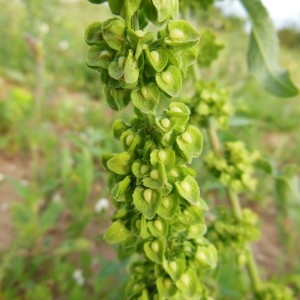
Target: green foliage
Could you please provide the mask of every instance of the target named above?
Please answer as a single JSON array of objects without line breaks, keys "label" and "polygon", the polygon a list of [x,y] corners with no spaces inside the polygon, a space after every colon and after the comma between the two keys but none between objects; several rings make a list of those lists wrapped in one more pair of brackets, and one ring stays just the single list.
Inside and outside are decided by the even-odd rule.
[{"label": "green foliage", "polygon": [[253,27],[251,33],[248,54],[248,62],[250,71],[258,80],[267,91],[279,97],[289,97],[296,96],[299,92],[290,79],[287,71],[282,71],[279,67],[277,62],[278,46],[277,36],[272,23],[269,18],[266,10],[259,0],[251,1],[253,0],[241,0],[249,15]]}]

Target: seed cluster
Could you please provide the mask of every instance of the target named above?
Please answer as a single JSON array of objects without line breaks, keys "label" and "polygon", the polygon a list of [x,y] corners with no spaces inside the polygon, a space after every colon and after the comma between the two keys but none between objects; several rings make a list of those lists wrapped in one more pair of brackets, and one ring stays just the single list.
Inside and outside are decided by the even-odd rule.
[{"label": "seed cluster", "polygon": [[[109,186],[112,202],[116,208],[112,224],[103,237],[108,243],[119,244],[119,254],[121,258],[133,257],[130,269],[130,279],[126,287],[126,299],[208,299],[206,288],[201,280],[206,271],[215,267],[217,262],[217,251],[203,236],[206,231],[203,215],[208,206],[200,196],[200,190],[195,178],[196,172],[186,165],[201,154],[202,146],[202,133],[194,126],[189,124],[191,111],[183,102],[171,102],[168,107],[160,113],[156,111],[158,104],[166,98],[178,97],[187,69],[197,58],[199,34],[187,21],[173,19],[178,9],[178,0],[108,0],[111,11],[117,16],[102,23],[94,23],[89,26],[85,35],[86,42],[90,45],[86,63],[99,72],[107,102],[113,110],[121,110],[131,102],[134,107],[135,117],[128,123],[117,119],[113,125],[113,134],[120,142],[124,150],[120,153],[103,155],[102,159],[104,167],[109,171]],[[148,23],[152,23],[152,31],[148,30]],[[92,0],[99,4],[106,1]]]},{"label": "seed cluster", "polygon": [[225,143],[224,148],[224,157],[218,158],[212,151],[207,155],[205,159],[205,164],[211,171],[220,181],[224,186],[229,187],[233,190],[237,192],[246,191],[254,191],[256,187],[257,182],[253,175],[254,171],[253,163],[258,159],[259,154],[256,152],[251,153],[247,151],[244,144],[240,140],[235,142],[229,142]]},{"label": "seed cluster", "polygon": [[185,299],[204,294],[205,288],[197,279],[207,270],[216,267],[216,250],[203,236],[206,230],[202,212],[207,209],[205,202],[201,199],[198,185],[195,179],[195,171],[185,165],[199,155],[202,148],[202,135],[196,127],[188,124],[190,111],[187,106],[179,102],[172,102],[159,118],[149,114],[148,120],[137,117],[128,124],[120,120],[116,120],[113,126],[114,135],[120,140],[124,148],[124,152],[104,157],[104,164],[110,172],[109,183],[113,203],[117,209],[113,219],[113,223],[106,233],[104,237],[109,243],[121,243],[120,251],[123,258],[138,252],[141,256],[131,266],[131,278],[126,290],[128,299],[156,299],[160,296],[169,299]]},{"label": "seed cluster", "polygon": [[229,101],[229,94],[227,90],[218,88],[214,82],[206,82],[201,80],[196,82],[195,87],[195,95],[186,101],[191,110],[191,117],[192,123],[200,125],[202,127],[207,127],[209,122],[209,118],[214,118],[217,122],[219,128],[226,129],[228,126],[229,119],[233,112],[233,108]]}]

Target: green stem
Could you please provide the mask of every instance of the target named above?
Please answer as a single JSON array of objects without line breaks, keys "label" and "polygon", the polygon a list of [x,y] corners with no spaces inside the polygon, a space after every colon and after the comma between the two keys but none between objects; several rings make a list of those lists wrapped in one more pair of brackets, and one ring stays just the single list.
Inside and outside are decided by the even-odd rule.
[{"label": "green stem", "polygon": [[126,25],[129,27],[131,27],[131,18],[129,14],[128,0],[125,0],[125,14],[124,12],[125,16],[124,17]]},{"label": "green stem", "polygon": [[[255,260],[251,249],[249,245],[246,245],[247,259],[246,266],[253,289],[255,293],[259,291],[260,287],[260,279],[259,274]],[[222,153],[220,145],[220,142],[215,124],[210,119],[208,126],[208,134],[210,143],[215,155],[221,157]],[[238,195],[234,191],[227,187],[228,198],[232,209],[235,216],[238,220],[242,220],[242,209]]]},{"label": "green stem", "polygon": [[209,118],[208,123],[208,134],[210,143],[212,148],[214,152],[218,157],[222,156],[222,152],[217,130],[216,126],[215,121],[213,118]]}]

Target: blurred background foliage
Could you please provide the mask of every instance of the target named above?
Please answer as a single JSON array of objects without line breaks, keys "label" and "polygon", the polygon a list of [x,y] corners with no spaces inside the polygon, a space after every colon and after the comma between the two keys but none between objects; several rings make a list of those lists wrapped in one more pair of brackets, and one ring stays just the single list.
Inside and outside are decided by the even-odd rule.
[{"label": "blurred background foliage", "polygon": [[[114,248],[104,245],[101,236],[109,224],[113,209],[107,202],[106,175],[100,164],[100,154],[119,150],[119,145],[112,139],[111,124],[117,113],[110,111],[102,95],[97,73],[86,67],[85,60],[87,47],[83,40],[84,29],[94,21],[101,21],[109,17],[109,9],[104,5],[96,7],[86,1],[56,0],[12,0],[1,2],[0,27],[1,32],[0,55],[0,242],[0,299],[24,299],[29,300],[52,299],[122,299],[122,288],[126,278],[126,263],[117,260]],[[248,73],[246,64],[247,38],[245,31],[245,21],[236,17],[224,17],[219,10],[212,7],[197,15],[203,39],[202,49],[203,57],[198,58],[202,68],[202,76],[205,80],[214,81],[231,91],[231,100],[236,112],[230,123],[230,130],[221,137],[225,140],[242,139],[250,149],[258,149],[264,159],[257,167],[259,194],[245,195],[243,200],[245,205],[253,208],[261,217],[262,237],[255,245],[256,257],[266,278],[271,278],[275,274],[281,274],[279,280],[290,285],[296,293],[300,293],[299,229],[300,225],[299,169],[300,161],[300,97],[283,100],[267,94]],[[282,65],[289,69],[296,85],[300,86],[300,33],[294,26],[278,30],[281,47],[280,59]],[[218,299],[242,299],[238,289],[233,293],[231,288],[235,283],[237,268],[229,254],[224,259],[224,267],[215,274],[221,290]],[[224,193],[200,170],[199,180],[203,196],[213,206],[217,200],[221,202],[225,197]],[[209,43],[217,43],[219,49],[213,53],[209,51]],[[119,114],[126,118],[130,117],[130,108]],[[200,160],[197,167],[202,170]]]}]

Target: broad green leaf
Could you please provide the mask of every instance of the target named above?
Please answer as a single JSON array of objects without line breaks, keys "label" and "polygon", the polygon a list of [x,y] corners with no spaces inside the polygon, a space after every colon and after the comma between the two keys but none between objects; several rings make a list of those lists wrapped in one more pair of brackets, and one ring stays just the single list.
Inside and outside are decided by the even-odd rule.
[{"label": "broad green leaf", "polygon": [[203,138],[201,133],[199,129],[192,125],[189,125],[186,129],[181,135],[176,138],[176,142],[181,152],[181,153],[188,162],[191,162],[192,158],[200,155],[202,150],[203,144]]},{"label": "broad green leaf", "polygon": [[107,161],[107,167],[113,172],[120,175],[126,175],[130,172],[131,168],[131,161],[130,163],[131,158],[130,156],[127,152],[123,152],[115,155]]},{"label": "broad green leaf", "polygon": [[156,108],[160,98],[160,92],[156,84],[152,83],[148,85],[142,86],[141,88],[132,92],[131,95],[132,102],[134,106],[144,113],[146,113],[153,112]]},{"label": "broad green leaf", "polygon": [[111,51],[107,50],[107,48],[103,42],[101,45],[94,45],[89,48],[86,61],[88,66],[94,68],[99,68],[99,67],[107,69],[111,63],[113,57],[113,53]]},{"label": "broad green leaf", "polygon": [[164,270],[168,273],[173,280],[176,281],[182,276],[186,268],[186,266],[184,258],[180,258],[173,261],[164,260],[163,262],[163,266]]},{"label": "broad green leaf", "polygon": [[167,26],[167,38],[165,39],[165,43],[171,47],[177,49],[187,49],[195,45],[199,42],[200,38],[200,35],[198,31],[188,22],[184,20],[178,20],[174,21],[170,21]]},{"label": "broad green leaf", "polygon": [[158,208],[157,213],[161,218],[169,220],[173,219],[173,218],[178,211],[179,206],[179,202],[178,197],[175,193],[171,193],[171,194],[165,197],[163,197],[162,196],[160,205]]},{"label": "broad green leaf", "polygon": [[179,69],[172,65],[171,65],[164,71],[163,72],[156,75],[156,81],[160,89],[170,96],[173,97],[177,97],[179,94],[181,90],[182,86],[182,78]]},{"label": "broad green leaf", "polygon": [[203,200],[200,196],[200,190],[196,180],[192,177],[193,176],[188,175],[181,181],[175,183],[176,189],[180,196],[182,197],[192,204],[197,206],[206,211],[207,207],[207,206]]},{"label": "broad green leaf", "polygon": [[157,191],[150,189],[145,189],[141,187],[137,187],[134,192],[133,195],[133,202],[137,210],[142,213],[145,218],[149,220],[153,219],[156,213],[161,201],[160,195]]},{"label": "broad green leaf", "polygon": [[166,247],[164,242],[163,241],[159,239],[155,239],[155,240],[148,242],[147,241],[144,245],[144,250],[147,257],[152,261],[156,263],[161,264],[162,263],[164,259],[164,255]]},{"label": "broad green leaf", "polygon": [[291,80],[288,72],[280,68],[278,64],[278,41],[276,32],[265,8],[260,0],[240,0],[248,13],[252,24],[252,31],[250,35],[250,41],[248,51],[248,65],[250,71],[265,89],[276,96],[285,98],[297,95],[300,91],[296,88]]},{"label": "broad green leaf", "polygon": [[157,219],[147,222],[149,230],[152,236],[159,238],[163,238],[167,235],[168,231],[168,224],[165,220],[160,218],[155,218]]},{"label": "broad green leaf", "polygon": [[162,72],[167,65],[168,61],[168,53],[167,51],[163,49],[159,49],[151,51],[150,52],[147,48],[145,52],[146,54],[146,58],[149,63],[153,68],[154,70],[158,72]]},{"label": "broad green leaf", "polygon": [[126,28],[125,23],[123,20],[114,18],[115,19],[110,19],[107,21],[103,23],[102,28],[103,37],[108,45],[113,49],[117,50],[121,49],[125,41],[126,35]]},{"label": "broad green leaf", "polygon": [[156,281],[156,285],[160,296],[165,297],[165,299],[168,299],[176,294],[177,290],[177,288],[173,281],[170,278],[166,277],[159,277]]},{"label": "broad green leaf", "polygon": [[102,42],[103,41],[102,30],[102,24],[99,22],[95,22],[90,25],[89,25],[85,31],[85,40],[87,44],[92,45],[96,45]]},{"label": "broad green leaf", "polygon": [[129,232],[121,221],[116,221],[111,225],[105,233],[103,237],[105,241],[109,244],[121,243],[125,241],[128,237],[129,236]]},{"label": "broad green leaf", "polygon": [[185,299],[189,299],[187,298],[192,297],[196,294],[198,285],[199,285],[198,279],[195,273],[192,269],[187,270],[176,283],[176,286],[181,290],[185,297]]}]

